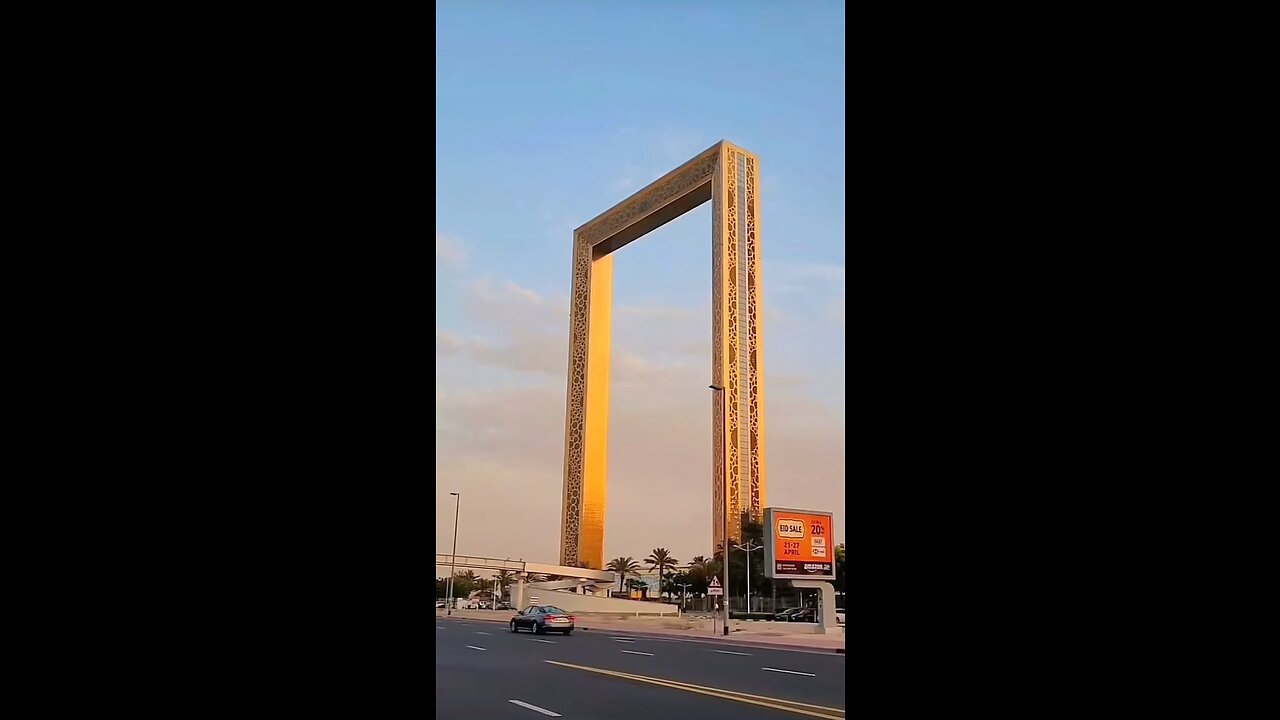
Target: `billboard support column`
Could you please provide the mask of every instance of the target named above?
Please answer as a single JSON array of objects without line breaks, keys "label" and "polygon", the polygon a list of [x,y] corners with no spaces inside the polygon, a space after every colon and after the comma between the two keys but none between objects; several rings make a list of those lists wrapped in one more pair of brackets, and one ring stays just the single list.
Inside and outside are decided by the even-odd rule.
[{"label": "billboard support column", "polygon": [[526,574],[521,573],[518,577],[515,590],[512,594],[512,605],[517,612],[525,607],[526,583]]},{"label": "billboard support column", "polygon": [[835,614],[835,599],[834,586],[830,582],[823,580],[793,580],[792,585],[797,588],[811,588],[820,590],[819,606],[817,615],[818,625],[817,634],[826,634],[834,632],[837,627],[837,622]]}]

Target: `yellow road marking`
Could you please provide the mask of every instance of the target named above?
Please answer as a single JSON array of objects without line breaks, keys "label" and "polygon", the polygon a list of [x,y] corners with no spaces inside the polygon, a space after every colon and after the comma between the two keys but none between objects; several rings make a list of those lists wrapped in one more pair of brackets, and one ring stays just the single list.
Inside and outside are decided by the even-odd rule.
[{"label": "yellow road marking", "polygon": [[[544,660],[550,664],[607,675],[720,698],[830,720],[845,720],[844,709],[832,708],[805,703],[749,694],[669,680],[548,660]],[[800,707],[812,708],[841,713],[840,715],[828,715],[803,709]],[[776,703],[787,703],[782,705]]]},{"label": "yellow road marking", "polygon": [[[788,704],[841,713],[846,712],[841,708],[834,708],[818,705],[782,699],[756,695],[723,689],[717,688],[711,688],[669,679],[659,678],[660,682],[676,685],[731,694],[743,697],[786,703]],[[627,673],[622,673],[625,675],[631,675],[634,677],[646,677]]]}]

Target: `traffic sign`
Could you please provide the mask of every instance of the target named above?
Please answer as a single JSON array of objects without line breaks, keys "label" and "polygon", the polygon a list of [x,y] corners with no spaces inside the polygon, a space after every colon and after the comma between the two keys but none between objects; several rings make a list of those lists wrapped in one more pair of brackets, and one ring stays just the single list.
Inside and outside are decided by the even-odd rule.
[{"label": "traffic sign", "polygon": [[723,588],[720,584],[718,577],[713,576],[709,584],[708,593],[709,596],[723,596]]}]

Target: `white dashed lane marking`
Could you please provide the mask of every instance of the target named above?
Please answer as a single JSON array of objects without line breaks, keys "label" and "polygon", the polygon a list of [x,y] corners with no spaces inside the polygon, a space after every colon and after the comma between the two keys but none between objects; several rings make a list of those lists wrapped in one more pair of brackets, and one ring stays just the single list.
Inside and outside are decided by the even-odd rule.
[{"label": "white dashed lane marking", "polygon": [[553,641],[546,640],[535,638],[529,638],[532,640],[536,642],[544,643],[549,644],[558,644]]},{"label": "white dashed lane marking", "polygon": [[761,670],[767,671],[790,674],[808,676],[812,677],[816,677],[816,675],[812,673],[793,671],[782,669],[778,669],[765,667]]},{"label": "white dashed lane marking", "polygon": [[734,655],[741,656],[750,656],[752,654],[732,651],[715,650],[714,652],[724,654]]},{"label": "white dashed lane marking", "polygon": [[486,650],[485,648],[481,647],[467,645],[466,647],[470,649],[479,650],[484,651],[482,650]]},{"label": "white dashed lane marking", "polygon": [[561,714],[518,700],[512,699],[508,702],[537,712],[538,712],[544,715],[555,717],[561,717]]},{"label": "white dashed lane marking", "polygon": [[619,652],[630,654],[640,655],[647,656],[653,656],[653,654],[651,653],[642,652],[626,650],[622,650]]}]

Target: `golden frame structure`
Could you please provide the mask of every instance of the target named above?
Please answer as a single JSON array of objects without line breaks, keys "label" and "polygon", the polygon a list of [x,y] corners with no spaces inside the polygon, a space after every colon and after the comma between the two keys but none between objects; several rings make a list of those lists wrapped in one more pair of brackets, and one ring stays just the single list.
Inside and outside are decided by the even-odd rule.
[{"label": "golden frame structure", "polygon": [[727,527],[730,537],[740,539],[744,517],[760,522],[765,501],[761,265],[759,246],[758,157],[724,139],[574,231],[564,477],[560,563],[569,567],[580,561],[595,569],[604,568],[612,274],[612,252],[710,200],[712,204],[712,378],[713,454],[712,473],[713,547],[720,547]]}]

